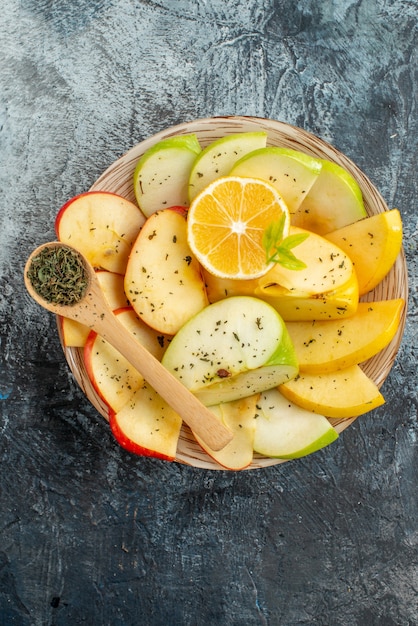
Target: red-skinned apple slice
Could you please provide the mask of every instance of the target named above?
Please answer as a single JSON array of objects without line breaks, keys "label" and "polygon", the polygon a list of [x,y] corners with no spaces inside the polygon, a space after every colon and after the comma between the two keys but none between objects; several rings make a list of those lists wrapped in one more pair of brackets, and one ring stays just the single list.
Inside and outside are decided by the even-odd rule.
[{"label": "red-skinned apple slice", "polygon": [[[84,349],[84,360],[87,373],[94,388],[103,401],[115,412],[119,411],[130,399],[135,391],[143,385],[144,379],[138,372],[125,358],[106,341],[98,335],[95,331],[91,331],[87,338]],[[137,316],[131,307],[114,311],[121,323],[131,331],[133,341],[137,340],[149,350],[160,361],[168,343],[168,339],[145,325]]]},{"label": "red-skinned apple slice", "polygon": [[64,204],[57,214],[55,225],[57,236],[60,241],[71,245],[81,252],[94,267],[105,269],[109,271],[124,274],[128,257],[133,244],[145,220],[145,216],[135,204],[114,193],[99,191],[90,191],[74,197]]},{"label": "red-skinned apple slice", "polygon": [[144,383],[132,396],[128,403],[117,413],[111,410],[109,414],[109,419],[111,431],[118,442],[123,448],[135,454],[153,457],[169,461],[175,461],[178,440],[182,423],[180,416],[172,410],[170,406],[159,396],[155,390]]},{"label": "red-skinned apple slice", "polygon": [[[110,306],[114,310],[128,306],[129,304],[124,291],[124,276],[104,270],[98,270],[96,274],[105,296]],[[78,322],[61,316],[60,320],[63,344],[67,347],[84,347],[85,343],[90,332],[89,328]]]},{"label": "red-skinned apple slice", "polygon": [[204,282],[202,277],[200,265],[191,251],[187,241],[187,225],[185,212],[175,207],[171,209],[165,209],[152,214],[143,225],[130,254],[125,275],[125,292],[131,304],[140,318],[149,326],[166,334],[174,335],[184,323],[208,304]]}]

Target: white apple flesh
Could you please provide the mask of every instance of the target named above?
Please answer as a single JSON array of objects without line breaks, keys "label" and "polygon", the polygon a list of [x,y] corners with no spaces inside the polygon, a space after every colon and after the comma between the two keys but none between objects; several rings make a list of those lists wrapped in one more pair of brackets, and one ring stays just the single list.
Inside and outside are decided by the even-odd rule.
[{"label": "white apple flesh", "polygon": [[173,209],[166,209],[152,214],[145,223],[133,247],[127,266],[124,285],[127,297],[140,318],[151,327],[166,334],[175,334],[184,323],[208,304],[204,282],[201,273],[200,267],[187,242],[187,225],[185,215]]},{"label": "white apple flesh", "polygon": [[156,211],[175,205],[188,207],[188,183],[191,170],[197,156],[201,151],[201,147],[195,134],[189,135],[180,135],[162,140],[149,149],[139,160],[134,171],[134,192],[139,206],[147,217]]},{"label": "white apple flesh", "polygon": [[317,179],[322,169],[322,164],[320,160],[295,150],[278,147],[265,147],[248,154],[237,162],[229,173],[233,176],[242,176],[262,179],[268,182],[277,189],[287,206],[291,215],[295,213]]},{"label": "white apple flesh", "polygon": [[124,273],[131,248],[145,220],[144,215],[137,206],[119,195],[107,192],[87,192],[69,200],[58,212],[55,223],[55,227],[58,239],[62,242],[72,246],[84,255],[94,268],[101,268],[120,274]]},{"label": "white apple flesh", "polygon": [[145,382],[141,387],[134,392],[130,399],[119,412],[110,411],[109,420],[112,433],[121,446],[130,452],[140,455],[154,457],[170,461],[175,459],[178,441],[182,424],[180,416],[161,398],[157,392]]},{"label": "white apple flesh", "polygon": [[232,431],[234,435],[232,441],[225,446],[222,450],[216,451],[211,450],[199,437],[195,435],[196,440],[207,453],[212,458],[223,467],[230,470],[240,470],[244,469],[250,465],[253,459],[253,447],[256,424],[256,406],[259,395],[258,394],[235,401],[211,406],[211,410],[218,418],[223,423]]},{"label": "white apple flesh", "polygon": [[212,142],[199,154],[194,163],[190,174],[189,183],[189,199],[190,201],[198,195],[205,187],[216,179],[227,175],[238,160],[246,154],[255,150],[266,146],[267,134],[263,131],[256,131],[233,134],[226,136]]},{"label": "white apple flesh", "polygon": [[322,160],[322,169],[317,179],[292,219],[292,224],[313,231],[322,236],[354,222],[367,216],[360,187],[352,176],[342,167],[327,160]]}]

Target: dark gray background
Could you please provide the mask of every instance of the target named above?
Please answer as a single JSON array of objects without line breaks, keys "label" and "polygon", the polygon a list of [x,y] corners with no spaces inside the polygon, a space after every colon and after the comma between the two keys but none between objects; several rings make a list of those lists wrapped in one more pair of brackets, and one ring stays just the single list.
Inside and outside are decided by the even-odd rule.
[{"label": "dark gray background", "polygon": [[[417,107],[417,4],[415,0],[261,0],[73,0],[3,0],[0,18],[0,173],[1,449],[0,514],[0,625],[243,625],[407,626],[418,623],[417,525],[416,218],[418,133]],[[237,473],[207,471],[131,456],[116,445],[106,424],[83,396],[69,371],[56,335],[54,318],[32,303],[22,287],[22,266],[31,248],[54,237],[53,219],[64,200],[89,188],[101,172],[133,145],[167,126],[197,118],[225,114],[266,116],[295,124],[319,135],[353,158],[377,186],[390,207],[398,206],[403,216],[411,292],[408,324],[399,356],[383,389],[387,404],[356,422],[329,448],[310,457],[265,470]]]}]

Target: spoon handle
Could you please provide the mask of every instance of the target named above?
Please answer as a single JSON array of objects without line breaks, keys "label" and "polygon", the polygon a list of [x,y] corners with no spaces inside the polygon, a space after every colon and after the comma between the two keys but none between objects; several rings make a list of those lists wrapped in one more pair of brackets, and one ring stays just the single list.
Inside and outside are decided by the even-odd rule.
[{"label": "spoon handle", "polygon": [[[77,306],[78,312],[73,318],[87,325],[94,330],[124,356],[169,405],[178,413],[195,434],[199,437],[213,450],[219,450],[229,443],[233,437],[232,432],[221,423],[214,414],[206,407],[178,380],[139,342],[134,339],[132,335],[117,319],[106,302],[97,280],[93,279],[83,305]],[[69,312],[69,307],[65,307],[64,314]]]},{"label": "spoon handle", "polygon": [[144,378],[159,394],[182,418],[197,436],[202,438],[212,450],[219,450],[232,440],[232,432],[221,424],[214,414],[206,407],[180,382],[121,325],[113,314],[106,314],[94,324],[94,329],[127,359]]}]

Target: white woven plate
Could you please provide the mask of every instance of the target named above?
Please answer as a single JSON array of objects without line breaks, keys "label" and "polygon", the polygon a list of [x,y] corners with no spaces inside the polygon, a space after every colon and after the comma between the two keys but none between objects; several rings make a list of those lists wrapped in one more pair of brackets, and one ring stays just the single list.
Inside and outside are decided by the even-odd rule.
[{"label": "white woven plate", "polygon": [[[262,118],[238,117],[216,117],[184,123],[167,129],[147,139],[134,147],[109,167],[92,186],[92,190],[111,191],[135,202],[133,187],[133,171],[138,160],[147,149],[162,139],[181,134],[195,133],[203,148],[216,139],[233,133],[260,130],[265,130],[268,135],[267,145],[280,146],[296,149],[318,157],[330,160],[344,167],[357,181],[362,191],[367,212],[370,215],[387,211],[388,207],[379,192],[353,162],[329,144],[302,129],[277,121]],[[407,269],[404,255],[402,251],[387,277],[371,292],[362,299],[368,301],[398,298],[408,299]],[[399,348],[405,326],[406,312],[405,306],[397,334],[390,344],[377,355],[362,365],[363,370],[380,387],[388,376]],[[224,469],[205,454],[195,441],[188,428],[184,426],[181,433],[176,461],[205,469]],[[107,419],[107,410],[90,383],[85,369],[81,349],[71,348],[63,348],[68,363],[76,379],[86,395],[102,416]],[[286,461],[255,455],[252,463],[248,469],[269,467]],[[331,420],[339,433],[351,425],[356,418]]]}]

